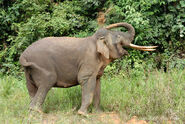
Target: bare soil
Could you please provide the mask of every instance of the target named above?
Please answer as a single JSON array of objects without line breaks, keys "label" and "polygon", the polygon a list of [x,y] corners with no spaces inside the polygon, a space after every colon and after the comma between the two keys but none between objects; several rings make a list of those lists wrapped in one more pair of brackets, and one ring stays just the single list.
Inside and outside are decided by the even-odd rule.
[{"label": "bare soil", "polygon": [[[35,115],[30,119],[28,119],[27,123],[31,123],[46,124],[148,124],[151,122],[144,120],[140,120],[137,116],[133,116],[131,119],[127,120],[128,121],[122,119],[118,113],[114,112],[109,112],[97,113],[89,114],[89,116],[87,117],[81,116],[77,114],[74,112],[71,112],[67,113],[54,113],[56,114],[51,113],[47,114],[46,113],[38,114],[42,116]],[[172,124],[172,121],[165,121],[165,124]],[[152,122],[153,124],[157,124],[156,122]]]},{"label": "bare soil", "polygon": [[139,120],[136,116],[132,117],[129,121],[123,121],[118,113],[114,112],[110,112],[106,113],[103,113],[89,114],[89,117],[83,117],[79,115],[73,114],[66,114],[64,118],[64,115],[61,115],[61,119],[60,116],[58,114],[54,115],[55,114],[44,114],[42,117],[42,121],[39,122],[42,124],[56,124],[60,123],[71,124],[75,123],[76,124],[149,124],[144,120]]}]

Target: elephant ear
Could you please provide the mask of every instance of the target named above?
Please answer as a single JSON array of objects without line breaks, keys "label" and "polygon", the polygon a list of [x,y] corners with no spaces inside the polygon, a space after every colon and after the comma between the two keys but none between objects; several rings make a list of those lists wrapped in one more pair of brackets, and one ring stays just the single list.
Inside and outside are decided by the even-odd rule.
[{"label": "elephant ear", "polygon": [[109,50],[105,42],[106,42],[106,41],[104,37],[102,37],[98,39],[96,44],[97,46],[97,52],[101,53],[105,58],[109,59]]}]

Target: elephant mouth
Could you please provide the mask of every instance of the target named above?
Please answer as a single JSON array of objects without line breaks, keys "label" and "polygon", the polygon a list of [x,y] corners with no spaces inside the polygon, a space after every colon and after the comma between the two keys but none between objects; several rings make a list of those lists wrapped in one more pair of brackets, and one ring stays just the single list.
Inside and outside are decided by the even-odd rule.
[{"label": "elephant mouth", "polygon": [[128,46],[128,47],[139,50],[146,51],[155,51],[156,49],[155,48],[159,47],[157,46],[141,46],[135,45],[130,43]]}]

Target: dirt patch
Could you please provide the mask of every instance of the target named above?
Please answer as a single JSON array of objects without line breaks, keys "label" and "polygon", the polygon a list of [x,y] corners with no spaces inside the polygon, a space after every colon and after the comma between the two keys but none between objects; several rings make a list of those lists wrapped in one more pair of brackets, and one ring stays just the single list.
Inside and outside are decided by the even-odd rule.
[{"label": "dirt patch", "polygon": [[104,113],[96,114],[96,116],[97,120],[98,120],[103,123],[110,124],[123,124],[122,120],[120,118],[119,114],[112,112],[110,113]]},{"label": "dirt patch", "polygon": [[136,116],[133,116],[131,120],[127,121],[126,124],[149,124],[147,122],[143,120],[139,120]]},{"label": "dirt patch", "polygon": [[[39,124],[61,124],[59,123],[66,124],[74,124],[72,123],[79,124],[148,124],[147,121],[143,120],[140,120],[138,117],[134,116],[129,120],[127,121],[122,119],[119,113],[114,112],[98,113],[89,114],[89,116],[87,117],[81,116],[74,112],[70,112],[68,113],[57,113],[43,114],[39,117],[40,116],[34,115],[36,116],[31,118],[33,119],[29,122],[33,122],[33,123],[37,122]],[[172,121],[163,121],[167,124],[171,124],[174,122]],[[156,124],[155,122],[152,123]]]},{"label": "dirt patch", "polygon": [[135,116],[132,117],[131,120],[130,120],[126,122],[121,119],[119,114],[114,112],[110,112],[112,113],[105,113],[97,114],[97,120],[98,118],[100,122],[108,124],[149,124],[144,120],[140,120]]},{"label": "dirt patch", "polygon": [[135,116],[132,117],[132,119],[126,122],[125,122],[122,120],[121,119],[119,115],[119,114],[112,112],[110,113],[105,113],[97,114],[97,118],[98,118],[100,122],[108,124],[149,124],[144,120],[140,120]]},{"label": "dirt patch", "polygon": [[42,120],[41,123],[44,124],[58,124],[60,122],[67,124],[68,123],[85,124],[95,124],[99,123],[104,124],[125,124],[121,119],[119,114],[115,112],[109,112],[107,113],[97,113],[89,114],[89,116],[88,117],[84,117],[73,113],[72,115],[72,113],[65,115],[61,114],[61,117],[59,116],[60,114],[45,114],[42,116]]},{"label": "dirt patch", "polygon": [[55,123],[57,120],[57,116],[55,115],[45,115],[47,114],[43,115],[42,124],[55,124]]}]

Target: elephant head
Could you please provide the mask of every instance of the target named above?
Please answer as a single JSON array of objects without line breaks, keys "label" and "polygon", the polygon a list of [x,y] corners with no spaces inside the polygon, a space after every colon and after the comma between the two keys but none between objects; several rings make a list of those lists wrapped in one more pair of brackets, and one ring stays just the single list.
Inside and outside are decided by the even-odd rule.
[{"label": "elephant head", "polygon": [[[97,51],[102,54],[105,58],[110,59],[115,59],[119,58],[125,54],[127,54],[127,51],[122,48],[124,47],[132,48],[144,51],[154,51],[157,46],[141,46],[135,45],[131,43],[134,39],[135,34],[135,30],[132,25],[131,25],[127,23],[117,23],[108,26],[104,28],[99,29],[95,34],[95,36],[97,39]],[[117,27],[124,27],[128,29],[128,32],[114,31],[109,30]]]}]

